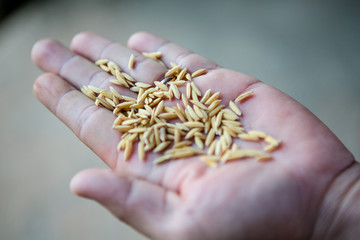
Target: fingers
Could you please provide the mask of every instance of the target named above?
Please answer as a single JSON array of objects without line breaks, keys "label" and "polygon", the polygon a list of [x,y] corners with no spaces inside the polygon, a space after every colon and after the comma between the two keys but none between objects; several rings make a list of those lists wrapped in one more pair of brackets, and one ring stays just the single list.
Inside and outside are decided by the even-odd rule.
[{"label": "fingers", "polygon": [[[95,61],[101,58],[106,58],[111,60],[117,63],[121,67],[123,71],[129,74],[137,80],[141,82],[152,83],[156,80],[160,80],[164,78],[164,74],[167,70],[166,67],[151,59],[145,57],[140,53],[124,46],[120,44],[112,42],[100,36],[94,34],[88,33],[80,33],[74,37],[71,44],[71,49],[76,53],[90,60],[91,61]],[[132,54],[134,55],[135,59],[135,63],[133,68],[129,69],[128,67],[129,59]]]},{"label": "fingers", "polygon": [[207,74],[197,77],[195,83],[204,93],[208,89],[212,89],[213,94],[214,93],[221,90],[223,98],[226,104],[231,100],[233,100],[241,93],[247,89],[253,84],[259,82],[257,79],[241,73],[221,68],[215,63],[209,60],[173,43],[167,41],[159,37],[143,32],[139,32],[131,36],[128,42],[128,46],[133,49],[140,52],[145,52],[160,51],[163,55],[162,59],[166,64],[173,62],[187,68],[190,73],[202,68],[207,69]]},{"label": "fingers", "polygon": [[56,74],[60,73],[61,69],[65,63],[75,56],[72,52],[67,50],[65,46],[54,40],[50,39],[44,39],[35,43],[32,49],[31,56],[33,61],[39,68],[45,72],[51,72]]},{"label": "fingers", "polygon": [[115,167],[117,158],[116,145],[120,136],[112,129],[112,125],[115,118],[111,112],[104,108],[98,107],[89,99],[60,77],[51,73],[46,73],[39,77],[34,84],[34,93],[41,103],[42,103],[62,121],[75,133],[77,137],[98,155],[111,167]]},{"label": "fingers", "polygon": [[[60,76],[66,80],[72,85],[78,89],[84,85],[92,85],[106,90],[110,84],[109,80],[114,78],[113,76],[103,71],[93,63],[83,57],[76,55],[60,43],[50,39],[44,39],[35,44],[32,51],[32,57],[35,64],[41,69],[46,72],[51,72]],[[116,87],[120,94],[123,94],[132,97],[136,96],[134,93],[123,87]]]},{"label": "fingers", "polygon": [[179,205],[179,197],[175,192],[169,191],[161,187],[154,184],[137,179],[132,179],[119,175],[112,171],[107,169],[89,169],[79,173],[72,179],[70,187],[73,192],[80,196],[94,200],[98,202],[109,210],[113,214],[123,221],[150,237],[159,239],[162,229],[165,229],[166,221],[174,209],[176,205]]},{"label": "fingers", "polygon": [[37,42],[34,46],[32,50],[32,58],[35,64],[41,69],[45,72],[51,72],[60,75],[64,78],[68,79],[71,83],[73,85],[78,87],[87,84],[93,75],[101,71],[90,62],[83,58],[78,57],[64,46],[60,43],[54,40],[49,39],[45,39]]},{"label": "fingers", "polygon": [[144,32],[140,32],[134,34],[130,37],[128,42],[128,46],[136,51],[141,52],[149,52],[160,51],[163,55],[162,59],[165,64],[169,67],[171,67],[169,62],[173,62],[187,68],[191,73],[199,69],[204,68],[209,70],[218,68],[217,64],[207,59],[173,43],[151,34]]}]

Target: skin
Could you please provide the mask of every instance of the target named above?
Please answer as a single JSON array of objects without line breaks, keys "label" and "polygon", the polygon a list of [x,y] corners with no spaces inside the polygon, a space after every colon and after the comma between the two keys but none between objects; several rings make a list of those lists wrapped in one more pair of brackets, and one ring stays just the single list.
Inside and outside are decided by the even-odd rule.
[{"label": "skin", "polygon": [[[81,33],[75,36],[71,43],[71,50],[54,40],[48,39],[41,40],[34,45],[32,55],[34,63],[45,72],[34,83],[34,94],[46,107],[62,121],[92,150],[108,165],[110,169],[90,169],[80,172],[72,179],[71,190],[77,195],[97,201],[119,219],[150,238],[157,239],[356,239],[360,237],[360,230],[356,225],[360,217],[360,207],[357,200],[360,196],[360,167],[352,155],[326,126],[306,108],[285,94],[252,77],[226,69],[180,46],[148,33],[141,32],[130,36],[127,47],[91,33]],[[96,106],[78,90],[82,85],[92,85],[102,88],[108,88],[110,75],[101,71],[93,62],[100,58],[110,58],[138,81],[149,83],[162,79],[167,68],[155,61],[144,58],[140,52],[162,51],[164,63],[176,62],[192,72],[200,68],[207,68],[207,73],[194,80],[203,93],[208,89],[222,92],[222,99],[226,103],[245,91],[254,90],[254,96],[239,105],[244,115],[241,119],[246,129],[261,130],[284,142],[273,154],[273,160],[262,163],[249,159],[230,162],[216,169],[210,168],[197,158],[181,159],[158,165],[151,162],[160,155],[149,153],[145,162],[139,160],[135,151],[128,163],[123,160],[123,154],[115,151],[121,135],[111,128],[115,118],[111,111]],[[126,67],[130,54],[135,54],[135,67],[132,71]],[[133,96],[132,92],[124,88],[117,88],[122,95]]]}]

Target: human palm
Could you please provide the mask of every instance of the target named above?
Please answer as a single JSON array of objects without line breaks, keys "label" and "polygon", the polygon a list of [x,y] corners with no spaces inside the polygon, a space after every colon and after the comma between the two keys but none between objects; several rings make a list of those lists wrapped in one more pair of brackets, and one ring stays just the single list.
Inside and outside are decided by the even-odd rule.
[{"label": "human palm", "polygon": [[[149,237],[159,239],[305,239],[321,237],[323,233],[317,227],[322,218],[322,211],[327,194],[333,188],[332,183],[343,173],[357,166],[352,156],[330,130],[305,108],[285,94],[249,76],[223,68],[204,58],[174,44],[147,33],[136,33],[129,39],[128,48],[90,33],[81,33],[74,37],[71,46],[72,52],[54,40],[41,40],[34,46],[32,55],[35,63],[46,73],[39,77],[34,86],[34,92],[37,98],[59,118],[91,149],[111,168],[86,170],[73,177],[71,188],[78,195],[96,200],[107,208],[117,217]],[[110,75],[100,70],[93,62],[101,57],[113,60],[125,70],[130,55],[134,54],[136,58],[136,66],[134,70],[127,70],[137,81],[149,83],[162,79],[167,68],[158,62],[144,58],[140,52],[162,51],[164,64],[172,62],[188,68],[190,72],[205,67],[208,73],[195,79],[196,84],[203,92],[211,88],[213,92],[221,91],[223,100],[226,104],[244,91],[254,90],[255,96],[240,105],[243,113],[242,122],[246,129],[261,130],[283,141],[281,147],[273,153],[272,161],[260,163],[250,159],[229,162],[215,169],[210,168],[195,157],[170,161],[159,165],[154,165],[153,161],[160,154],[148,153],[145,163],[138,159],[136,151],[128,162],[123,161],[123,154],[117,152],[116,147],[121,135],[111,128],[115,117],[108,109],[97,107],[77,90],[84,85],[92,85],[102,88],[108,88]],[[124,88],[119,88],[120,93],[129,96],[135,94]],[[254,146],[238,142],[245,147]]]}]

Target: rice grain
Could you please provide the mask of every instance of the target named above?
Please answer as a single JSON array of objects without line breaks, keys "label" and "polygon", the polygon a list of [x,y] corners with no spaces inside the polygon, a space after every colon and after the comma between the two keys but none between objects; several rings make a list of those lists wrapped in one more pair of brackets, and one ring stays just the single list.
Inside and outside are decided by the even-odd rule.
[{"label": "rice grain", "polygon": [[134,69],[135,58],[133,54],[131,54],[131,55],[128,62],[128,67],[130,70]]},{"label": "rice grain", "polygon": [[230,100],[229,105],[229,106],[233,112],[234,112],[238,115],[241,116],[242,114],[240,110],[233,101]]},{"label": "rice grain", "polygon": [[[219,160],[223,163],[229,161],[250,158],[260,162],[272,159],[271,152],[280,147],[281,141],[274,138],[261,131],[253,130],[246,132],[239,118],[242,114],[236,102],[240,102],[254,95],[252,90],[241,94],[233,101],[229,101],[227,109],[221,102],[221,92],[212,93],[211,89],[207,89],[203,95],[193,80],[197,77],[206,73],[206,69],[200,69],[190,74],[185,66],[183,69],[180,65],[170,62],[171,67],[164,75],[164,79],[150,84],[136,81],[132,76],[126,73],[114,62],[107,59],[98,59],[95,64],[116,78],[109,78],[110,83],[127,88],[137,95],[136,99],[119,93],[114,87],[110,86],[108,90],[98,88],[94,86],[84,86],[80,89],[83,94],[94,101],[97,106],[102,106],[112,111],[116,118],[113,123],[113,129],[122,133],[121,138],[117,146],[118,151],[124,150],[124,160],[130,159],[133,149],[133,144],[137,143],[139,160],[145,161],[145,152],[151,150],[156,153],[164,151],[163,155],[155,160],[154,163],[161,163],[173,159],[186,158],[198,155],[204,155],[201,159],[210,167],[217,168]],[[250,141],[259,142],[263,140],[267,144],[262,150],[240,149],[237,145],[237,141]],[[143,52],[143,56],[164,64],[161,60],[162,56],[161,52]],[[128,64],[128,69],[133,70],[135,66],[135,55],[131,54]],[[169,107],[165,107],[165,101],[174,99],[183,100]],[[202,150],[208,152],[206,156]],[[178,88],[184,86],[184,90]]]},{"label": "rice grain", "polygon": [[239,102],[244,100],[248,98],[253,95],[253,91],[250,91],[243,93],[238,96],[235,100],[235,102]]},{"label": "rice grain", "polygon": [[206,69],[199,69],[197,70],[191,74],[192,79],[193,78],[197,77],[206,73]]}]

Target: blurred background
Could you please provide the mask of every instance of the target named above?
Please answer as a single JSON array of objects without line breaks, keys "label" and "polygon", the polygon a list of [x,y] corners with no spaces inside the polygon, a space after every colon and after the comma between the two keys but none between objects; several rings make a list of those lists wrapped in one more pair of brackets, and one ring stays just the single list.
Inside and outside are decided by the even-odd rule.
[{"label": "blurred background", "polygon": [[35,41],[45,37],[56,38],[68,46],[73,35],[85,30],[94,32],[124,44],[132,33],[142,30],[152,32],[186,47],[217,62],[226,67],[252,75],[282,90],[306,106],[330,127],[359,160],[360,156],[360,16],[360,1],[313,1],[268,1],[264,0],[256,1],[245,0],[233,1],[159,1],[138,0],[134,1],[83,1],[79,0],[59,1],[0,1],[0,195],[0,239],[54,239],[146,239],[127,226],[119,222],[100,206],[91,201],[81,199],[71,194],[68,186],[73,175],[82,169],[94,167],[105,167],[97,157],[79,142],[75,136],[58,120],[36,101],[32,94],[32,84],[40,73],[31,62],[30,55],[31,48]]}]

